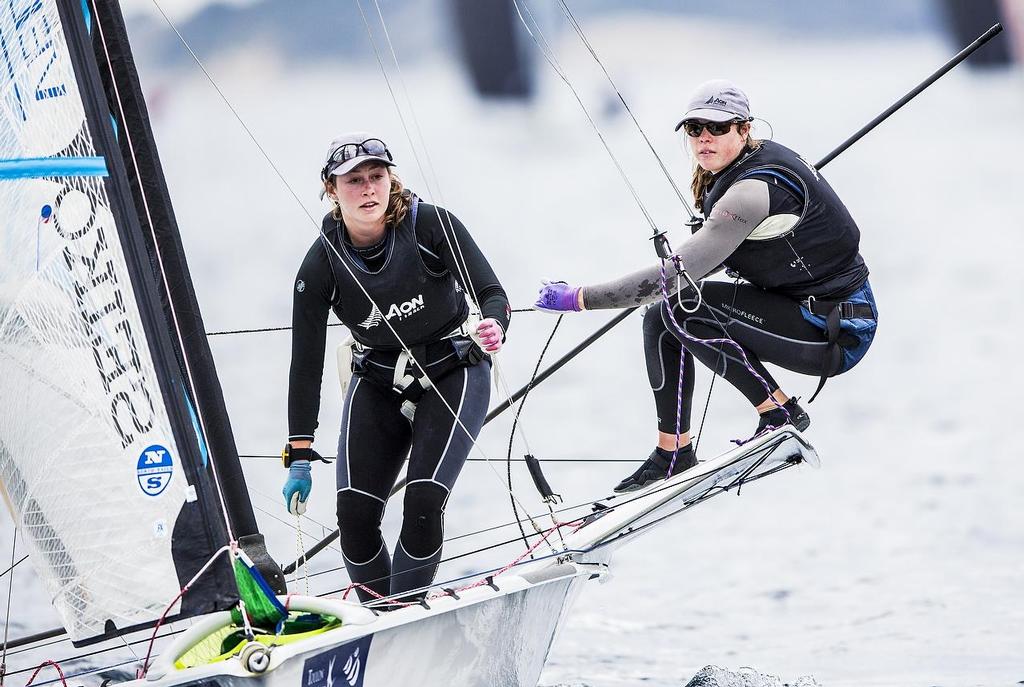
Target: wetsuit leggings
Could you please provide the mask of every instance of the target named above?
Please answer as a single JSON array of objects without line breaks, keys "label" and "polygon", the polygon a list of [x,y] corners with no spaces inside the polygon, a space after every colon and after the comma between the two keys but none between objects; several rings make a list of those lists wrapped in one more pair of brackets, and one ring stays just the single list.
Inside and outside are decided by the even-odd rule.
[{"label": "wetsuit leggings", "polygon": [[[761,404],[778,385],[763,363],[769,362],[798,373],[820,376],[827,346],[824,332],[803,318],[799,303],[791,298],[764,290],[749,284],[736,284],[724,282],[705,282],[702,288],[703,300],[697,312],[690,314],[683,312],[674,296],[672,312],[678,324],[691,336],[700,339],[730,338],[742,347],[751,366],[767,383],[768,388],[747,369],[739,352],[730,344],[693,342],[680,335],[671,321],[664,301],[651,306],[645,313],[643,328],[647,370],[657,409],[659,432],[675,434],[680,356],[685,348],[680,432],[689,432],[694,384],[694,356],[734,386],[755,406]],[[692,310],[697,299],[683,297],[683,305]]]},{"label": "wetsuit leggings", "polygon": [[[457,368],[438,380],[419,400],[412,423],[402,415],[396,393],[359,375],[353,376],[344,406],[337,461],[337,509],[342,551],[350,578],[383,597],[425,587],[432,582],[441,558],[444,506],[484,420],[489,399],[489,361]],[[409,458],[402,530],[392,559],[379,529],[385,506],[407,454]],[[376,597],[357,586],[359,597],[365,602]],[[461,427],[439,396],[438,391],[461,419]]]}]

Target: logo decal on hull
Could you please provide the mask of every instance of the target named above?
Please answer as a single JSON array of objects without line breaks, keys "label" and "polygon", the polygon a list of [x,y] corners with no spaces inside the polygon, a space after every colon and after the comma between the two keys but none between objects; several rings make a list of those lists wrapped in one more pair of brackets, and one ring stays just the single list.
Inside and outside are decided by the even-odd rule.
[{"label": "logo decal on hull", "polygon": [[362,687],[368,662],[369,650],[373,635],[369,635],[357,640],[340,645],[306,660],[303,666],[302,681],[301,687]]}]

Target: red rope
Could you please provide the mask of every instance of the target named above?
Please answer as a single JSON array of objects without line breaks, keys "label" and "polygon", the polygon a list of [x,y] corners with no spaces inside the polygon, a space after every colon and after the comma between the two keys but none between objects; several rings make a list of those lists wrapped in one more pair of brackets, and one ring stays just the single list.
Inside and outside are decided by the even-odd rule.
[{"label": "red rope", "polygon": [[55,668],[59,675],[61,683],[66,687],[67,687],[67,682],[63,672],[58,663],[52,660],[46,660],[38,666],[26,684],[26,687],[30,686],[43,668],[47,666],[51,666]]},{"label": "red rope", "polygon": [[154,628],[153,633],[149,642],[145,659],[142,664],[141,668],[137,672],[137,679],[142,679],[146,675],[158,631],[171,609],[183,596],[188,590],[188,584],[179,591],[175,598],[166,608],[158,620]]},{"label": "red rope", "polygon": [[[557,523],[552,527],[542,533],[540,538],[530,547],[523,553],[507,565],[491,575],[485,577],[467,586],[459,588],[453,591],[459,592],[468,590],[491,583],[495,577],[503,574],[517,565],[543,544],[546,543],[551,534],[557,531],[563,527],[574,526],[573,533],[583,525],[583,519],[564,523]],[[444,593],[438,593],[430,597],[432,599],[450,595],[446,592]]]}]

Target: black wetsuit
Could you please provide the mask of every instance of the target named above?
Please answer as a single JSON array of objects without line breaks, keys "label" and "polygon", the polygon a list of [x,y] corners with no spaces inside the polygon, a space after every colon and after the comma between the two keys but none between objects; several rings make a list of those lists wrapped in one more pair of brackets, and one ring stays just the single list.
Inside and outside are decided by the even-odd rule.
[{"label": "black wetsuit", "polygon": [[[416,201],[400,226],[389,229],[383,243],[365,248],[352,247],[342,223],[330,216],[324,218],[324,235],[311,246],[296,278],[293,311],[293,344],[289,391],[289,439],[312,439],[317,426],[328,314],[332,308],[363,346],[357,351],[343,411],[337,461],[338,515],[342,550],[351,579],[384,596],[429,586],[441,558],[444,506],[482,424],[489,399],[489,361],[467,337],[454,334],[469,313],[463,293],[472,287],[483,318],[494,318],[507,330],[510,314],[507,297],[493,271],[461,222],[442,208]],[[393,388],[394,368],[403,351],[386,323],[393,325],[425,370],[428,388],[417,400],[412,422],[402,412],[402,397]],[[409,462],[402,531],[393,561],[379,530],[385,504],[407,454]],[[372,595],[357,587],[361,600],[371,600]],[[359,283],[370,293],[373,303],[362,293]],[[404,363],[402,372],[419,372]]]}]

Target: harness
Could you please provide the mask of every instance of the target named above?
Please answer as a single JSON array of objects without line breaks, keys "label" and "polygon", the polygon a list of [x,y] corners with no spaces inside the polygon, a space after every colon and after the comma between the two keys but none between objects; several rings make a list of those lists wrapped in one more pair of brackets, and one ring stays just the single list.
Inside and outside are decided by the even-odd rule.
[{"label": "harness", "polygon": [[450,359],[433,365],[433,371],[428,374],[426,370],[427,347],[429,343],[420,344],[398,352],[394,365],[393,373],[388,377],[374,369],[367,359],[375,349],[364,345],[349,336],[337,349],[339,379],[344,397],[353,374],[358,374],[372,383],[388,388],[398,396],[402,414],[412,423],[418,402],[432,386],[431,382],[437,382],[458,369],[475,365],[489,358],[474,338],[480,318],[478,314],[471,312],[463,324],[437,341],[449,341],[454,351]]},{"label": "harness", "polygon": [[827,347],[821,375],[818,385],[808,402],[812,402],[824,386],[828,378],[839,372],[842,364],[842,349],[839,343],[842,319],[876,319],[871,306],[867,303],[858,303],[847,301],[833,301],[820,299],[810,296],[801,303],[812,314],[826,318],[826,327]]}]

